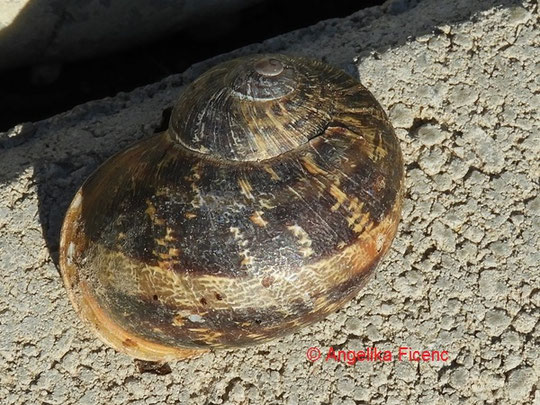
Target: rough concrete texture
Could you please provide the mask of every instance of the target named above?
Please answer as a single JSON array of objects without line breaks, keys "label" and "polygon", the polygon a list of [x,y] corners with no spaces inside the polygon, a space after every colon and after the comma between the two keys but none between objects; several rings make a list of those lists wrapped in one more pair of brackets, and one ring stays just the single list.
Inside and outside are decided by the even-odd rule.
[{"label": "rough concrete texture", "polygon": [[[311,55],[357,72],[388,111],[402,143],[406,164],[408,189],[402,223],[391,252],[367,287],[347,307],[322,322],[274,343],[242,350],[211,353],[196,359],[171,364],[173,372],[164,376],[138,372],[132,360],[102,345],[78,320],[66,296],[56,265],[59,223],[70,199],[85,177],[107,157],[137,139],[150,135],[159,122],[162,110],[173,103],[183,85],[229,54],[193,67],[185,73],[113,98],[88,103],[39,123],[22,125],[1,136],[4,147],[0,156],[1,193],[0,198],[0,404],[42,403],[223,404],[540,404],[539,310],[540,301],[538,232],[540,227],[539,166],[539,30],[535,2],[453,0],[444,2],[432,0],[413,5],[399,0],[342,19],[331,20],[243,49],[233,54],[272,51]],[[306,361],[306,350],[313,345],[324,353],[331,347],[357,351],[369,347],[396,352],[400,346],[449,352],[448,362],[359,362],[351,366],[339,361]]]},{"label": "rough concrete texture", "polygon": [[235,12],[261,1],[262,0],[172,0],[160,2],[158,7],[155,0],[66,0],[61,1],[49,0],[0,0],[0,69],[4,69],[36,63],[58,62],[103,54],[152,40],[179,30],[187,28],[203,20],[222,16],[223,20],[227,21],[233,18]]}]

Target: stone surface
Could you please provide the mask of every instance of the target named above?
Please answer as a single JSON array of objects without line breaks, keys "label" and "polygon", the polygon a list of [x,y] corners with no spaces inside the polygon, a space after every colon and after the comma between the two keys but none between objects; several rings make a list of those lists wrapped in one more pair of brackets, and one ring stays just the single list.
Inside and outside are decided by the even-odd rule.
[{"label": "stone surface", "polygon": [[48,83],[58,75],[58,65],[49,63],[78,59],[106,53],[149,41],[191,26],[202,20],[221,16],[221,21],[232,21],[232,15],[239,10],[263,0],[171,0],[157,3],[152,0],[77,0],[64,1],[43,0],[0,0],[0,70],[35,63],[46,64],[35,69],[33,81]]},{"label": "stone surface", "polygon": [[[539,404],[539,249],[540,205],[538,180],[540,176],[538,19],[535,3],[507,1],[429,0],[420,2],[392,1],[384,7],[368,9],[344,19],[329,20],[196,65],[186,72],[125,94],[85,104],[47,120],[20,126],[0,137],[0,404],[44,403],[55,404],[131,403],[136,404],[448,404]],[[79,322],[66,296],[56,265],[61,218],[78,185],[105,159],[137,139],[150,135],[160,122],[161,111],[172,104],[182,87],[211,65],[235,55],[264,51],[277,51],[314,56],[357,73],[394,119],[407,166],[407,192],[401,227],[389,255],[363,292],[342,310],[322,322],[273,343],[237,351],[210,353],[196,359],[172,363],[172,373],[162,376],[138,372],[134,361],[104,346]],[[324,361],[328,349],[361,350],[372,347],[397,353],[399,346],[420,350],[448,350],[449,361],[408,362],[399,360],[355,363]],[[324,356],[314,363],[306,360],[306,350],[316,345]]]}]

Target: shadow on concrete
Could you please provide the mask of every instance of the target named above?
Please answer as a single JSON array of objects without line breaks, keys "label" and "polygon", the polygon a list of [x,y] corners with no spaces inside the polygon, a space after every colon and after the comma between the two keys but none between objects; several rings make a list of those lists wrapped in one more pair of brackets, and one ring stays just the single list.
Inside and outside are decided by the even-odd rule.
[{"label": "shadow on concrete", "polygon": [[[176,72],[182,72],[194,63],[303,27],[310,26],[323,19],[345,17],[360,9],[382,4],[382,0],[347,0],[332,2],[325,0],[222,0],[170,0],[155,7],[155,0],[119,0],[111,3],[105,0],[91,2],[46,0],[25,0],[29,2],[10,25],[0,30],[0,88],[5,94],[0,103],[0,132],[22,122],[44,119],[68,110],[77,105],[156,82]],[[131,3],[136,10],[151,5],[151,15],[125,13],[126,3]],[[185,14],[171,10],[189,8]],[[214,5],[204,13],[206,3]],[[194,13],[198,13],[198,18],[189,18]],[[100,27],[93,26],[96,20],[100,22]],[[192,3],[197,4],[197,9],[188,6]],[[136,18],[141,19],[140,24],[134,22]]]}]

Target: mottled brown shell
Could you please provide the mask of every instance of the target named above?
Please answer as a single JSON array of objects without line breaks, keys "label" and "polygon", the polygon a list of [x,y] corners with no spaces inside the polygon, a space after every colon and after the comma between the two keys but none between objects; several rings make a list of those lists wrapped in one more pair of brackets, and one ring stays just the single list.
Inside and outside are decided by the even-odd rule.
[{"label": "mottled brown shell", "polygon": [[370,93],[357,81],[341,71],[317,61],[280,55],[258,55],[225,62],[211,69],[185,89],[174,110],[168,130],[141,141],[108,160],[81,186],[68,210],[63,227],[60,254],[61,270],[72,301],[80,316],[89,322],[104,341],[119,350],[140,359],[161,361],[195,355],[207,349],[243,346],[273,339],[326,317],[356,295],[389,247],[399,222],[403,182],[403,165],[399,144],[385,113]]}]

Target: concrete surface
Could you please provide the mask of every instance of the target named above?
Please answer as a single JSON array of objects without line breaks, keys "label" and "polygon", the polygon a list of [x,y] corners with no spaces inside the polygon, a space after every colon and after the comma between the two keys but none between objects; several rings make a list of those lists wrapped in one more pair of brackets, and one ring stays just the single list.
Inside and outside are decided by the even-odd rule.
[{"label": "concrete surface", "polygon": [[235,12],[254,4],[263,0],[170,0],[157,3],[153,0],[70,0],[66,1],[48,0],[0,0],[0,69],[10,68],[37,63],[59,62],[102,54],[153,40],[160,37],[189,27],[201,21],[221,16],[220,20],[227,21],[231,20]]},{"label": "concrete surface", "polygon": [[[197,359],[170,364],[173,372],[164,376],[138,372],[132,360],[105,347],[80,323],[70,305],[56,267],[59,225],[68,202],[85,177],[104,159],[139,138],[149,135],[160,122],[161,110],[172,104],[184,84],[228,54],[192,67],[187,72],[125,94],[81,105],[63,114],[32,124],[26,123],[0,136],[0,239],[0,403],[89,404],[117,403],[166,404],[540,404],[539,309],[540,302],[538,233],[540,227],[539,166],[539,39],[537,6],[534,2],[449,0],[444,2],[429,0],[415,6],[400,0],[341,19],[327,21],[235,52],[281,51],[316,56],[357,73],[389,112],[403,146],[407,168],[407,193],[402,225],[389,256],[357,299],[327,320],[274,343],[243,350],[212,353]],[[371,347],[396,353],[400,346],[449,352],[449,361],[419,362],[404,361],[343,363],[330,360],[307,361],[306,350],[315,345],[325,354],[331,348],[356,351]]]}]

